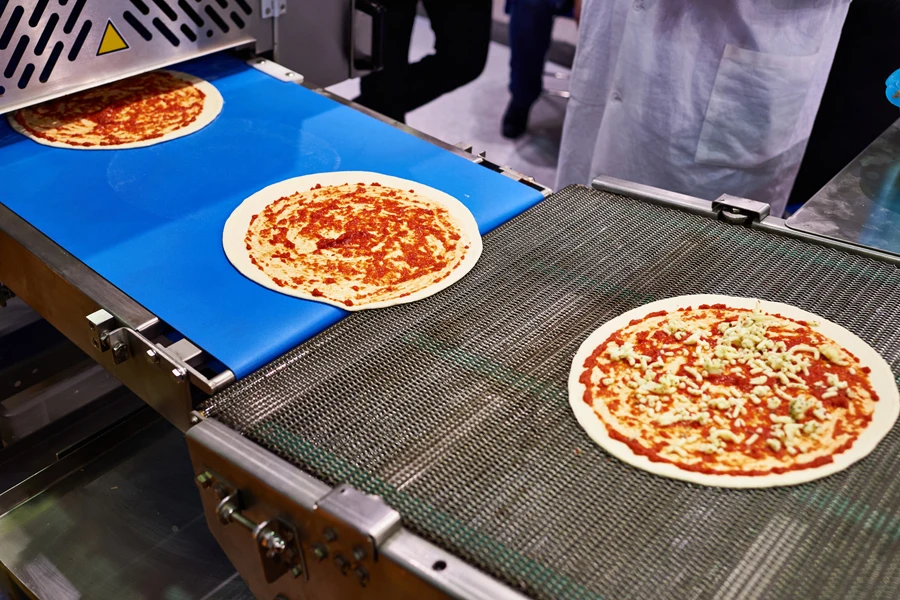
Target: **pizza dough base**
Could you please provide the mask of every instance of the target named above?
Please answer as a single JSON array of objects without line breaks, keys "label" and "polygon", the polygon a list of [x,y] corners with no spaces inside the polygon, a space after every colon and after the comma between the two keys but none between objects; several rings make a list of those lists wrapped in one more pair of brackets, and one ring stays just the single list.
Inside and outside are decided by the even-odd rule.
[{"label": "pizza dough base", "polygon": [[[629,311],[609,321],[591,334],[581,345],[573,358],[568,385],[570,405],[579,423],[589,436],[602,448],[627,464],[654,474],[707,486],[738,488],[761,488],[794,485],[822,478],[845,469],[868,455],[891,430],[900,413],[900,397],[893,373],[882,356],[856,335],[842,327],[819,316],[786,304],[749,298],[702,294],[675,297],[653,302]],[[878,396],[872,421],[848,450],[833,456],[833,462],[817,467],[760,476],[718,475],[688,471],[667,462],[654,462],[645,456],[635,454],[626,444],[610,437],[603,421],[583,399],[586,388],[579,380],[584,368],[584,362],[604,340],[635,319],[641,319],[650,313],[722,303],[731,308],[753,309],[759,307],[762,311],[800,320],[819,323],[814,329],[832,340],[857,357],[861,365],[871,367],[870,382]]]},{"label": "pizza dough base", "polygon": [[[445,289],[461,279],[475,266],[482,252],[482,242],[477,223],[469,209],[453,196],[436,189],[413,181],[372,172],[360,171],[340,171],[308,175],[285,180],[266,187],[247,198],[234,210],[226,222],[223,233],[223,248],[228,259],[241,274],[264,287],[287,295],[332,305],[350,311],[387,307],[412,302],[423,299]],[[372,183],[376,182],[386,187],[409,190],[441,205],[449,211],[469,240],[469,247],[460,264],[443,279],[409,295],[393,299],[347,306],[340,302],[321,297],[317,297],[298,289],[280,287],[251,262],[245,246],[245,238],[252,216],[261,212],[270,204],[279,199],[300,191],[306,191],[320,184],[324,187],[356,182]]]},{"label": "pizza dough base", "polygon": [[168,73],[192,85],[205,94],[203,109],[196,119],[187,126],[156,138],[135,142],[113,145],[78,146],[58,141],[53,141],[35,135],[20,125],[15,118],[15,114],[19,111],[14,111],[7,116],[7,120],[13,129],[24,136],[40,144],[57,148],[81,150],[119,150],[145,147],[161,143],[192,134],[202,129],[214,121],[221,112],[224,104],[224,100],[218,90],[210,83],[202,79],[189,74],[177,71],[163,69],[157,71]]}]

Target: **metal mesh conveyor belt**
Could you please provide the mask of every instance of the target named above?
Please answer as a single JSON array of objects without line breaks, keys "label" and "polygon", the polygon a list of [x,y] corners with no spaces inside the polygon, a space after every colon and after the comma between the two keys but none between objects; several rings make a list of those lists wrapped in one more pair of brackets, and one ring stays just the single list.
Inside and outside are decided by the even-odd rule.
[{"label": "metal mesh conveyor belt", "polygon": [[797,305],[846,326],[876,348],[900,374],[900,271],[894,266],[801,241],[747,229],[607,193],[570,186],[485,237],[485,252],[475,269],[458,284],[426,300],[395,308],[357,313],[210,400],[204,411],[330,484],[346,482],[382,497],[402,514],[407,527],[536,598],[897,598],[900,582],[900,435],[896,427],[869,458],[841,473],[803,486],[751,491],[705,488],[646,474],[610,457],[591,442],[569,411],[566,383],[572,355],[589,333],[610,318],[644,303],[673,295],[708,292],[758,297]]}]

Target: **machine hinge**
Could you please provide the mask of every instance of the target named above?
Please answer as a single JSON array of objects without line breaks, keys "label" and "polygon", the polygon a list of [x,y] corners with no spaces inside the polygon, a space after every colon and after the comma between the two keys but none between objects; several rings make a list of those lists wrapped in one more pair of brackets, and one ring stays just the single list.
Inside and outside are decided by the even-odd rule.
[{"label": "machine hinge", "polygon": [[722,195],[716,200],[712,202],[712,210],[718,215],[718,219],[735,224],[747,226],[754,222],[760,222],[769,216],[770,210],[769,204],[736,196]]},{"label": "machine hinge", "polygon": [[282,14],[286,13],[286,8],[287,0],[261,0],[260,7],[263,18],[269,18],[281,16]]}]

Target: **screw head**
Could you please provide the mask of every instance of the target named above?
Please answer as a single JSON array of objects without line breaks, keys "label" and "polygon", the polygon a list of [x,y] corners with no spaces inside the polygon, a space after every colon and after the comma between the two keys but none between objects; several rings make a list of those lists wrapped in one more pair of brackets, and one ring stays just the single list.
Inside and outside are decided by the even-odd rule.
[{"label": "screw head", "polygon": [[361,561],[365,558],[366,554],[365,549],[360,546],[354,547],[352,552],[353,558],[357,561]]},{"label": "screw head", "polygon": [[348,560],[340,554],[336,554],[333,560],[335,564],[339,569],[344,576],[351,565]]},{"label": "screw head", "polygon": [[196,479],[199,484],[204,488],[209,488],[212,483],[212,477],[209,472],[205,472],[198,475]]},{"label": "screw head", "polygon": [[315,543],[312,547],[313,552],[317,559],[321,561],[327,557],[328,553],[327,548],[323,545],[319,543]]},{"label": "screw head", "polygon": [[337,538],[337,534],[333,528],[329,527],[324,529],[323,536],[327,542],[334,542]]},{"label": "screw head", "polygon": [[171,371],[171,376],[174,381],[178,383],[182,383],[185,379],[185,373],[182,369],[178,368],[173,368]]},{"label": "screw head", "polygon": [[369,576],[365,568],[361,566],[357,566],[353,571],[359,583],[363,587],[365,587],[369,580]]},{"label": "screw head", "polygon": [[157,364],[159,361],[159,355],[156,351],[152,349],[148,349],[145,354],[146,361],[150,364]]}]

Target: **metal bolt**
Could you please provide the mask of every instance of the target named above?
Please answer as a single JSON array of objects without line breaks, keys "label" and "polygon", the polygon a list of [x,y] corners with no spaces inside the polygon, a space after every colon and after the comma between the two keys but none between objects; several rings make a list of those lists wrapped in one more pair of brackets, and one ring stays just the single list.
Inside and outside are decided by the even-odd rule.
[{"label": "metal bolt", "polygon": [[353,571],[356,576],[359,583],[362,587],[365,587],[369,580],[369,576],[366,569],[361,566],[357,566]]},{"label": "metal bolt", "polygon": [[328,553],[327,549],[323,544],[317,543],[312,546],[313,552],[317,559],[321,561],[327,557]]},{"label": "metal bolt", "polygon": [[220,483],[215,485],[214,490],[217,495],[220,499],[224,499],[228,494],[228,492],[224,485]]},{"label": "metal bolt", "polygon": [[337,534],[332,527],[325,528],[323,533],[324,537],[327,542],[333,542],[337,540]]},{"label": "metal bolt", "polygon": [[352,552],[353,558],[357,561],[361,561],[365,558],[366,554],[365,549],[359,546],[354,547]]},{"label": "metal bolt", "polygon": [[114,345],[112,349],[114,361],[115,364],[118,364],[127,360],[128,356],[128,347],[124,342],[119,342]]},{"label": "metal bolt", "polygon": [[158,364],[160,359],[159,355],[156,351],[152,349],[148,349],[145,354],[146,361],[150,364]]},{"label": "metal bolt", "polygon": [[185,379],[185,372],[180,368],[175,367],[171,371],[171,376],[174,381],[178,383],[182,383]]},{"label": "metal bolt", "polygon": [[220,507],[218,515],[221,522],[226,525],[230,523],[232,519],[232,515],[238,510],[237,506],[233,502],[229,502]]},{"label": "metal bolt", "polygon": [[207,471],[198,475],[196,479],[199,484],[204,488],[209,488],[212,483],[213,479],[211,474]]},{"label": "metal bolt", "polygon": [[350,564],[348,560],[340,554],[336,554],[333,560],[336,566],[338,567],[342,574],[346,575],[347,572],[350,566]]},{"label": "metal bolt", "polygon": [[100,346],[98,340],[95,338],[91,340],[92,344],[95,348],[99,350]]},{"label": "metal bolt", "polygon": [[291,574],[296,578],[299,577],[303,575],[303,571],[301,567],[300,566],[296,566],[291,570]]},{"label": "metal bolt", "polygon": [[200,420],[198,416],[196,415],[191,415],[190,419],[190,423],[192,424],[196,424],[199,423]]}]

